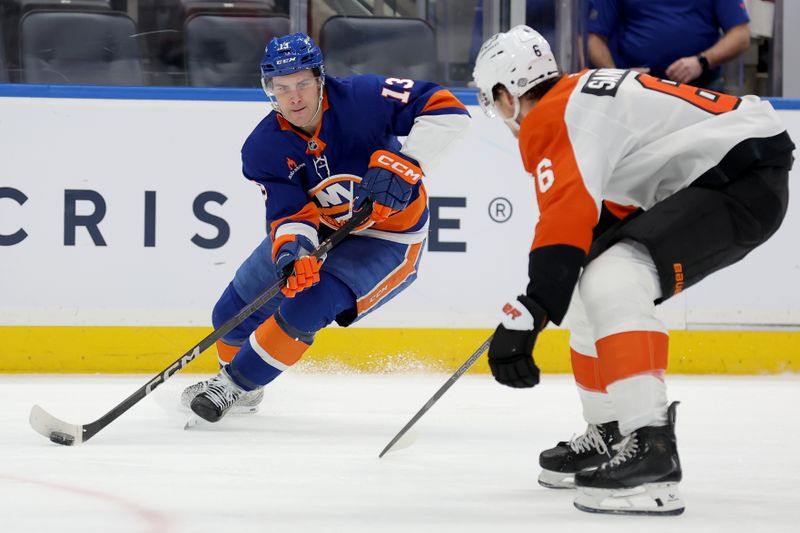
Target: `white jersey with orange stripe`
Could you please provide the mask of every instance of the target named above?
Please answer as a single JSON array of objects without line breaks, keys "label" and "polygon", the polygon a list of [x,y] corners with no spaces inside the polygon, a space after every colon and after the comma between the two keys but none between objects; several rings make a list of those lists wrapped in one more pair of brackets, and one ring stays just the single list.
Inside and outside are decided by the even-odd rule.
[{"label": "white jersey with orange stripe", "polygon": [[540,214],[531,250],[529,294],[546,307],[556,321],[563,315],[582,262],[591,244],[603,200],[647,209],[678,191],[718,164],[733,147],[749,138],[765,138],[780,134],[785,128],[770,104],[754,96],[740,98],[671,82],[633,71],[601,68],[564,76],[536,103],[521,123],[519,141],[524,167],[534,177]]},{"label": "white jersey with orange stripe", "polygon": [[[608,200],[621,204],[649,208],[655,203],[683,188],[719,162],[737,144],[745,139],[771,137],[786,130],[771,105],[755,96],[740,98],[663,80],[636,72],[601,70],[582,74],[565,111],[565,121],[581,173],[590,191]],[[604,88],[599,92],[592,88],[600,85]],[[615,78],[617,90],[615,97],[613,87]]]},{"label": "white jersey with orange stripe", "polygon": [[[535,107],[523,121],[520,137],[520,147],[526,169],[536,178],[542,216],[547,216],[546,207],[559,204],[558,198],[544,198],[572,192],[578,180],[587,194],[585,207],[591,211],[592,227],[599,213],[601,200],[647,209],[683,188],[722,160],[726,153],[744,139],[775,136],[785,129],[771,105],[755,96],[735,97],[662,80],[632,71],[601,68],[564,77]],[[569,238],[562,244],[575,244],[587,250],[590,243],[582,239]],[[552,240],[537,233],[537,239]]]}]

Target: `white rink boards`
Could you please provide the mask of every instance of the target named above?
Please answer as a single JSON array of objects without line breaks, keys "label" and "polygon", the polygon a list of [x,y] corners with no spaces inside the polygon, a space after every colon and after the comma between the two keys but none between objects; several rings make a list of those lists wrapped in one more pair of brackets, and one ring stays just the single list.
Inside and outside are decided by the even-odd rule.
[{"label": "white rink boards", "polygon": [[[0,279],[0,326],[207,326],[211,308],[239,265],[264,236],[264,206],[260,190],[241,176],[240,144],[269,109],[265,101],[226,102],[125,99],[0,97],[0,144],[5,148],[0,163],[0,237],[6,236],[4,274]],[[424,178],[431,205],[430,232],[418,280],[399,298],[358,325],[373,328],[485,328],[496,323],[498,309],[526,286],[528,258],[537,212],[532,178],[522,169],[517,144],[501,121],[488,120],[473,101],[469,108],[474,120],[463,141],[445,152]],[[743,261],[659,307],[669,329],[795,325],[800,319],[800,285],[794,282],[800,263],[800,252],[794,237],[800,229],[798,198],[791,194],[788,215],[776,236]],[[800,109],[782,109],[778,112],[796,143],[800,137]],[[797,183],[800,167],[796,165],[790,181]],[[24,342],[13,348],[23,353]]]},{"label": "white rink boards", "polygon": [[536,485],[538,451],[583,430],[578,402],[571,377],[544,375],[542,384],[533,390],[514,390],[497,385],[487,376],[465,375],[390,453],[378,460],[377,453],[449,376],[442,374],[319,374],[300,371],[287,374],[269,386],[261,414],[227,419],[217,425],[184,432],[185,415],[174,409],[179,391],[195,377],[178,375],[82,446],[69,448],[52,444],[29,428],[26,415],[34,402],[71,423],[90,423],[143,384],[147,376],[104,376],[0,375],[0,423],[4,429],[0,447],[0,529],[3,533],[70,532],[161,533],[332,532],[450,532],[454,533],[584,531],[615,533],[796,531],[797,497],[800,484],[800,421],[795,412],[800,399],[800,376],[728,377],[670,377],[670,399],[679,400],[677,434],[685,474],[681,489],[688,510],[680,517],[622,517],[587,515],[573,508],[569,491],[550,491]]},{"label": "white rink boards", "polygon": [[[210,92],[139,88],[82,88],[8,85],[0,88],[0,146],[0,243],[3,255],[0,295],[0,372],[156,372],[209,332],[210,310],[238,266],[264,235],[264,207],[259,189],[241,177],[240,143],[269,109],[261,92],[253,90],[248,100],[208,101]],[[491,121],[477,108],[474,91],[458,92],[473,114],[473,125],[462,144],[442,157],[425,178],[431,205],[430,233],[418,280],[400,296],[353,326],[363,338],[314,346],[328,363],[366,369],[384,354],[410,353],[420,364],[439,364],[440,350],[431,350],[429,337],[441,338],[454,359],[462,359],[495,327],[502,304],[525,290],[528,256],[536,215],[532,181],[522,168],[516,143],[501,121]],[[659,316],[674,334],[670,368],[681,372],[746,373],[798,371],[800,304],[800,248],[795,244],[800,227],[799,196],[792,194],[786,220],[774,237],[744,260],[659,306]],[[537,358],[546,370],[568,371],[564,335],[543,353],[548,331],[539,342]],[[800,139],[800,100],[775,101],[793,139]],[[337,347],[353,344],[360,348],[344,354]],[[796,164],[790,182],[797,182],[800,166]],[[208,357],[206,371],[216,364]]]}]

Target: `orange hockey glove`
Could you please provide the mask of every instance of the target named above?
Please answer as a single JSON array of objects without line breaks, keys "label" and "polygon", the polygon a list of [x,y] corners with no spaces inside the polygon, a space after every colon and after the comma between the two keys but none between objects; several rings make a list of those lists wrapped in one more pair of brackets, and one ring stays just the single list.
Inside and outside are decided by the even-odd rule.
[{"label": "orange hockey glove", "polygon": [[283,294],[292,299],[298,293],[313,286],[320,281],[320,270],[322,266],[322,262],[314,256],[308,255],[300,258],[294,261],[294,270],[287,278],[286,285],[282,290]]}]

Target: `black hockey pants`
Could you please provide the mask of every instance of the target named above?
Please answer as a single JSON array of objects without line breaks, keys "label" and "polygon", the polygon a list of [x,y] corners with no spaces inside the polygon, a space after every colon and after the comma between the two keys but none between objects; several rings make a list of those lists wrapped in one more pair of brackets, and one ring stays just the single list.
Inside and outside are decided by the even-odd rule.
[{"label": "black hockey pants", "polygon": [[648,210],[635,212],[599,236],[592,244],[587,263],[621,239],[637,240],[647,247],[658,270],[663,296],[656,303],[663,301],[700,281],[710,274],[740,260],[775,233],[783,220],[788,205],[788,175],[793,161],[792,152],[794,145],[785,131],[777,136],[764,139],[749,139],[734,147],[719,164],[703,174],[688,187],[658,203]]}]

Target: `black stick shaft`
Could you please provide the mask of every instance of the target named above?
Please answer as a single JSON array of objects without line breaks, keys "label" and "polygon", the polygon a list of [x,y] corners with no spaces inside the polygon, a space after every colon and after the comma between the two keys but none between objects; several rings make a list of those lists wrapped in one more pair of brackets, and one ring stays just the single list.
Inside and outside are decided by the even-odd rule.
[{"label": "black stick shaft", "polygon": [[476,361],[488,348],[491,342],[493,335],[491,335],[444,384],[412,418],[388,444],[379,455],[379,458],[384,456],[402,437],[444,394]]},{"label": "black stick shaft", "polygon": [[[240,324],[261,307],[279,293],[286,283],[287,278],[283,277],[265,291],[233,317],[203,339],[135,392],[97,420],[89,424],[82,426],[83,436],[82,442],[85,442],[132,407],[177,372],[186,366],[203,352]],[[355,213],[342,227],[338,229],[324,241],[318,247],[311,255],[317,258],[321,258],[359,226],[364,223],[372,212],[372,204],[367,202],[361,210]]]}]

